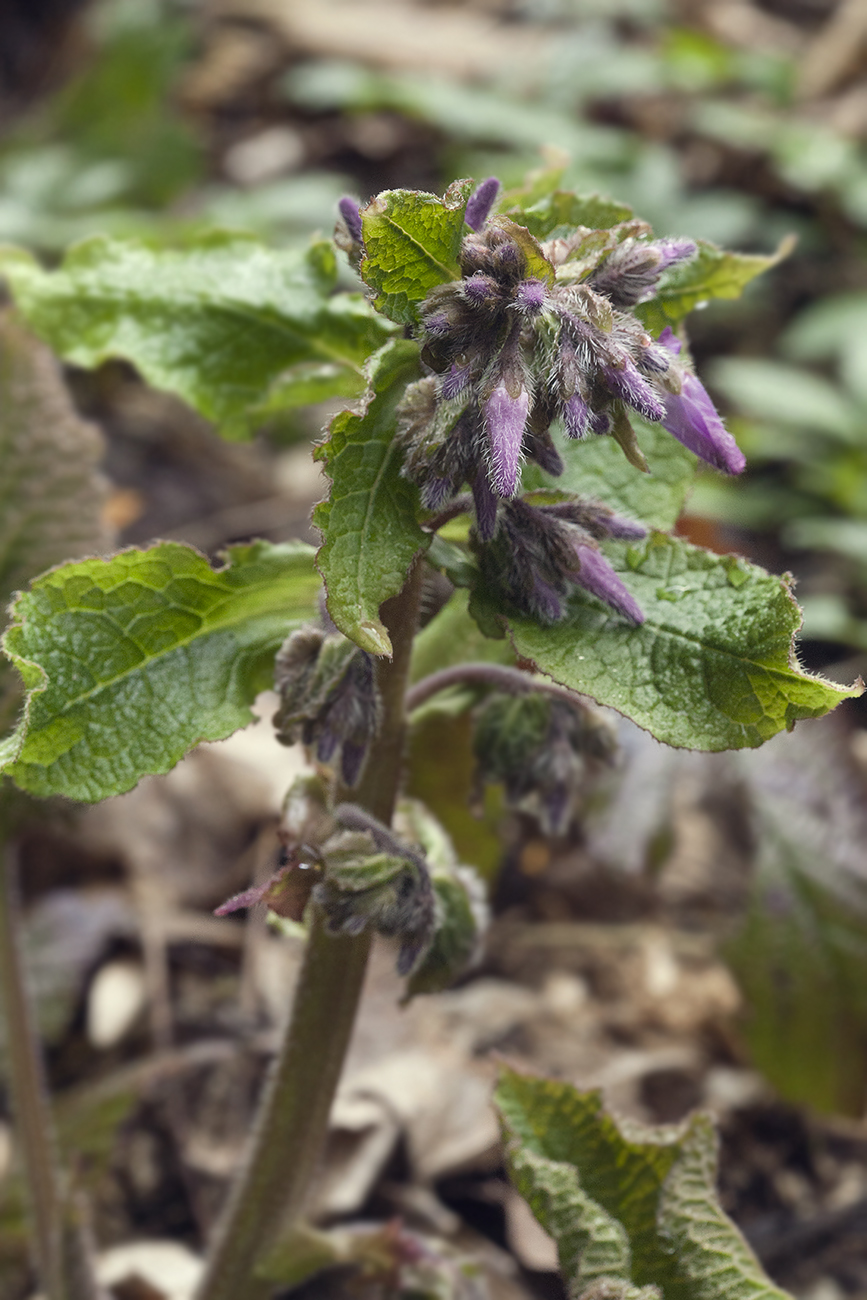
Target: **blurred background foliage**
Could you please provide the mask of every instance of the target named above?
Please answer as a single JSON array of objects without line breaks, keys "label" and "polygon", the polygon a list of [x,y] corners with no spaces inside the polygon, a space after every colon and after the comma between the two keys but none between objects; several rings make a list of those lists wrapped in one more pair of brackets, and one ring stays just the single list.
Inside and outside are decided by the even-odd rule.
[{"label": "blurred background foliage", "polygon": [[[24,244],[52,263],[69,243],[101,232],[178,245],[210,224],[246,229],[283,246],[306,242],[312,229],[331,232],[337,197],[402,186],[441,191],[455,176],[496,174],[510,187],[543,161],[565,166],[564,186],[625,200],[661,234],[685,234],[756,252],[769,252],[791,231],[799,238],[794,253],[737,301],[716,304],[688,321],[696,361],[748,456],[748,471],[736,483],[703,473],[679,528],[695,541],[794,573],[806,617],[800,651],[808,666],[848,682],[867,663],[867,6],[855,0],[475,0],[459,5],[417,0],[46,0],[14,10],[0,57],[0,241]],[[756,871],[722,920],[747,916],[729,956],[756,1010],[751,1032],[754,1058],[783,1092],[831,1110],[862,1110],[867,1064],[863,990],[867,966],[867,907],[861,882],[867,830],[857,817],[819,863],[830,813],[808,799],[828,779],[850,809],[862,798],[867,751],[860,741],[842,759],[808,731],[794,772],[775,751],[746,758],[727,779],[734,793],[721,818],[741,821]],[[492,795],[481,821],[471,819],[463,795],[473,769],[469,724],[439,716],[417,735],[417,787],[507,902],[552,860],[535,831],[523,834],[498,882],[500,801]],[[631,765],[614,792],[592,794],[585,836],[600,860],[651,880],[676,833],[674,807],[683,771],[659,749],[623,738]],[[174,441],[195,471],[201,521],[182,535],[207,549],[251,529],[280,537],[286,501],[268,497],[267,475],[188,430]],[[106,468],[117,485],[112,519],[125,543],[178,533],[169,478],[156,474],[163,510],[141,506],[142,406],[135,437],[117,433],[126,416],[115,416]],[[127,379],[111,366],[93,383],[71,376],[84,413],[102,419]],[[316,432],[316,423],[296,416],[262,435],[273,450]],[[636,812],[638,780],[657,800],[645,824]],[[222,481],[247,485],[224,509]],[[618,828],[629,823],[631,842],[617,847]],[[863,706],[854,707],[848,724],[863,722]],[[796,813],[813,818],[802,835]]]}]

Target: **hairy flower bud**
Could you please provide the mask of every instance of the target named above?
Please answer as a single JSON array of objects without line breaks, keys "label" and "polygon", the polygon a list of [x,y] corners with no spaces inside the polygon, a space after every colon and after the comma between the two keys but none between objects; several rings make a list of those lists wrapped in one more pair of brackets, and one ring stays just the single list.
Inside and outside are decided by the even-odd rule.
[{"label": "hairy flower bud", "polygon": [[468,200],[464,215],[464,221],[473,231],[479,231],[485,223],[497,198],[501,187],[498,178],[490,177],[480,183]]},{"label": "hairy flower bud", "polygon": [[372,658],[339,633],[327,635],[318,628],[308,627],[293,633],[281,649],[275,661],[275,685],[281,696],[281,704],[274,720],[278,741],[290,745],[300,741],[314,749],[319,761],[326,764],[339,757],[341,776],[346,785],[352,787],[359,780],[368,748],[378,729],[379,705]]},{"label": "hairy flower bud", "polygon": [[476,761],[476,783],[503,783],[508,806],[537,816],[546,834],[563,834],[568,827],[576,801],[594,761],[611,761],[615,744],[612,730],[602,715],[576,700],[574,704],[537,691],[519,695],[491,694],[476,718],[474,745]]},{"label": "hairy flower bud", "polygon": [[484,410],[485,427],[488,439],[492,485],[499,496],[509,498],[516,492],[524,431],[526,426],[529,407],[529,395],[525,388],[521,388],[515,397],[511,394],[504,378],[499,383],[486,402]]},{"label": "hairy flower bud", "polygon": [[[681,374],[681,388],[679,393],[667,393],[664,400],[665,408],[662,424],[676,439],[706,462],[728,474],[740,474],[745,467],[746,461],[732,434],[726,430],[704,385],[691,371],[683,370]],[[658,341],[676,356],[680,351],[680,343],[668,327]]]}]

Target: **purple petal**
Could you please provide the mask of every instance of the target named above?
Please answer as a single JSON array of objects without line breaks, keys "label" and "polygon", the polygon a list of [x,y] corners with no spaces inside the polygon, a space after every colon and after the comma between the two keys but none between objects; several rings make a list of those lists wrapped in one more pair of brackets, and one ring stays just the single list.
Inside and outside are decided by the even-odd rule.
[{"label": "purple petal", "polygon": [[362,224],[359,207],[350,197],[346,196],[340,199],[338,203],[339,211],[353,239],[360,243],[362,242]]},{"label": "purple petal", "polygon": [[502,379],[485,404],[484,412],[486,429],[490,448],[490,484],[499,497],[510,498],[516,493],[522,444],[529,408],[529,394],[523,387],[516,398],[511,397]]},{"label": "purple petal", "polygon": [[477,532],[480,540],[488,543],[494,536],[497,514],[497,499],[491,489],[486,476],[479,473],[472,482],[472,491],[475,507]]},{"label": "purple petal", "polygon": [[647,529],[639,523],[613,513],[602,521],[609,536],[616,539],[625,540],[640,539],[647,536]]},{"label": "purple petal", "polygon": [[544,305],[547,296],[545,284],[538,279],[532,278],[521,282],[518,286],[515,293],[515,305],[521,310],[529,314],[534,314],[540,311]]},{"label": "purple petal", "polygon": [[662,422],[664,428],[686,447],[712,466],[728,474],[740,474],[745,467],[746,461],[732,434],[726,430],[705,388],[695,375],[685,371],[682,377],[682,390],[680,394],[667,394],[665,398],[665,413]]},{"label": "purple petal", "polygon": [[661,272],[676,263],[691,257],[695,254],[697,246],[693,240],[669,238],[654,241],[654,246],[660,255],[659,270]]},{"label": "purple petal", "polygon": [[666,413],[666,409],[661,398],[629,360],[623,367],[607,366],[602,368],[603,376],[610,391],[633,407],[645,418],[652,421],[660,421]]},{"label": "purple petal", "polygon": [[459,366],[454,362],[448,373],[442,378],[441,391],[442,397],[447,400],[457,397],[466,389],[470,379],[470,368],[466,366]]},{"label": "purple petal", "polygon": [[577,392],[564,405],[564,418],[566,435],[573,439],[583,439],[587,434],[590,415],[587,405]]},{"label": "purple petal", "polygon": [[673,329],[667,325],[660,335],[657,342],[661,344],[675,355],[679,355],[682,347],[682,342],[674,333]]},{"label": "purple petal", "polygon": [[500,189],[500,181],[495,177],[490,177],[480,183],[468,200],[464,215],[465,222],[473,231],[479,231],[489,215]]},{"label": "purple petal", "polygon": [[601,553],[594,548],[579,544],[576,549],[580,563],[580,570],[572,574],[572,580],[636,624],[644,623],[644,614],[615,571]]}]

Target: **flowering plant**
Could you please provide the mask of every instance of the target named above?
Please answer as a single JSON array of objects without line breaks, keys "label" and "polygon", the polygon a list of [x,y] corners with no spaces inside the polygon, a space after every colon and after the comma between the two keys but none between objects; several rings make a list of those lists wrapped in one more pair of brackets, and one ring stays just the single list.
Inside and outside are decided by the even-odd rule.
[{"label": "flowering plant", "polygon": [[[178,251],[98,238],[79,246],[51,273],[16,249],[0,254],[0,267],[28,324],[72,364],[91,366],[122,355],[152,383],[189,401],[227,437],[244,437],[276,411],[337,396],[350,399],[315,452],[330,479],[329,497],[314,510],[323,545],[252,543],[230,547],[217,567],[188,545],[162,543],[52,568],[16,599],[2,646],[27,687],[20,723],[0,744],[0,769],[31,794],[95,801],[129,789],[145,774],[165,772],[199,740],[222,738],[249,721],[252,699],[274,681],[279,692],[278,738],[304,744],[317,771],[288,792],[282,826],[284,861],[268,883],[227,902],[223,911],[263,898],[275,912],[306,922],[307,941],[294,1010],[262,1108],[248,1166],[229,1205],[199,1293],[200,1300],[266,1296],[277,1279],[264,1262],[279,1240],[291,1256],[357,1005],[372,931],[395,939],[408,996],[445,987],[474,956],[485,912],[479,883],[425,808],[400,800],[407,729],[421,708],[461,685],[456,707],[477,709],[479,779],[501,781],[513,803],[534,807],[547,830],[563,830],[586,768],[611,754],[612,730],[586,697],[619,710],[668,744],[707,749],[750,747],[855,693],[800,671],[792,646],[800,615],[787,583],[736,557],[711,554],[672,534],[699,459],[735,475],[745,462],[690,364],[681,322],[698,302],[735,295],[774,259],[733,254],[685,239],[659,239],[623,205],[562,190],[556,170],[502,195],[497,180],[455,182],[443,197],[402,190],[383,192],[362,208],[344,199],[335,236],[366,291],[339,291],[335,247],[321,238],[302,251],[273,251],[240,234],[216,233]],[[560,1124],[606,1128],[597,1104],[504,1080],[501,1098],[515,1178],[559,1242],[574,1295],[593,1285],[618,1296],[675,1274],[683,1296],[703,1295],[721,1249],[744,1297],[766,1282],[712,1197],[707,1134],[700,1125],[668,1141],[646,1203],[659,1199],[659,1234],[603,1187],[598,1205],[582,1191],[587,1151],[537,1139],[536,1119],[554,1104]],[[689,1233],[688,1180],[699,1180],[714,1241],[699,1250]],[[641,1143],[610,1133],[599,1160],[653,1163]],[[589,1267],[603,1238],[619,1248]],[[564,1214],[585,1225],[569,1236]]]}]

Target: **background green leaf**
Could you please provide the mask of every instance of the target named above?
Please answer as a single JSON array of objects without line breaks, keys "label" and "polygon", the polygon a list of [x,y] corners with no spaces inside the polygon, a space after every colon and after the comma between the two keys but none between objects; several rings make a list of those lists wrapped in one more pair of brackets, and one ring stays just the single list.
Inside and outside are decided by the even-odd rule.
[{"label": "background green leaf", "polygon": [[[245,437],[264,413],[308,399],[309,366],[318,367],[317,397],[359,393],[363,387],[363,364],[370,351],[382,345],[392,330],[360,295],[332,294],[337,275],[334,249],[328,241],[317,241],[303,251],[272,250],[245,235],[218,232],[180,250],[155,250],[140,242],[94,238],[72,249],[58,270],[46,273],[31,257],[15,249],[0,253],[0,273],[8,279],[20,310],[36,333],[67,361],[91,368],[114,356],[130,360],[152,385],[178,394],[231,437]],[[293,381],[303,381],[299,391],[293,391]]]},{"label": "background green leaf", "polygon": [[253,719],[249,705],[272,682],[274,653],[290,631],[314,613],[319,582],[313,564],[313,548],[300,543],[276,545],[261,542],[229,548],[227,566],[216,571],[192,548],[171,542],[62,566],[40,577],[13,605],[13,622],[2,644],[29,688],[25,714],[14,737],[0,750],[0,760],[20,787],[40,796],[57,794],[92,802],[130,789],[145,774],[167,772],[196,742],[224,738]]},{"label": "background green leaf", "polygon": [[604,551],[644,611],[646,622],[636,628],[578,589],[570,599],[566,618],[552,626],[542,626],[526,617],[508,616],[508,629],[516,652],[556,680],[620,711],[668,745],[708,750],[757,746],[799,718],[818,717],[859,692],[804,674],[791,659],[792,640],[801,617],[784,581],[734,556],[717,556],[681,540],[656,533],[638,547],[609,542]]},{"label": "background green leaf", "polygon": [[341,411],[331,423],[329,440],[317,451],[332,482],[329,499],[315,508],[314,521],[325,537],[316,562],[326,583],[328,612],[341,632],[371,654],[390,654],[391,642],[379,616],[380,603],[401,591],[412,559],[430,543],[430,535],[423,532],[417,521],[417,489],[399,474],[403,456],[395,441],[395,413],[407,384],[418,377],[418,345],[408,340],[394,340],[373,357],[369,369],[370,387],[363,412]]},{"label": "background green leaf", "polygon": [[717,1143],[711,1119],[697,1113],[680,1126],[652,1129],[635,1124],[620,1124],[603,1110],[600,1092],[581,1093],[569,1084],[528,1077],[506,1069],[502,1071],[495,1099],[503,1121],[510,1174],[543,1226],[556,1239],[564,1279],[576,1300],[592,1282],[605,1278],[631,1287],[659,1287],[667,1300],[737,1300],[782,1299],[786,1294],[771,1283],[734,1224],[724,1214],[715,1191]]},{"label": "background green leaf", "polygon": [[[79,418],[61,379],[58,366],[45,347],[29,335],[6,312],[0,315],[0,554],[0,631],[6,623],[5,610],[14,593],[39,572],[69,557],[96,552],[109,547],[111,539],[101,520],[108,485],[97,470],[104,449],[98,429]],[[10,665],[0,661],[0,733],[11,723],[18,696]]]},{"label": "background green leaf", "polygon": [[443,199],[431,194],[408,190],[392,190],[381,193],[361,212],[365,254],[359,267],[362,278],[377,294],[375,306],[398,323],[413,323],[416,318],[415,306],[437,285],[460,277],[458,258],[462,237],[469,232],[463,217],[467,199],[473,188],[473,181],[459,181],[450,186]]}]

